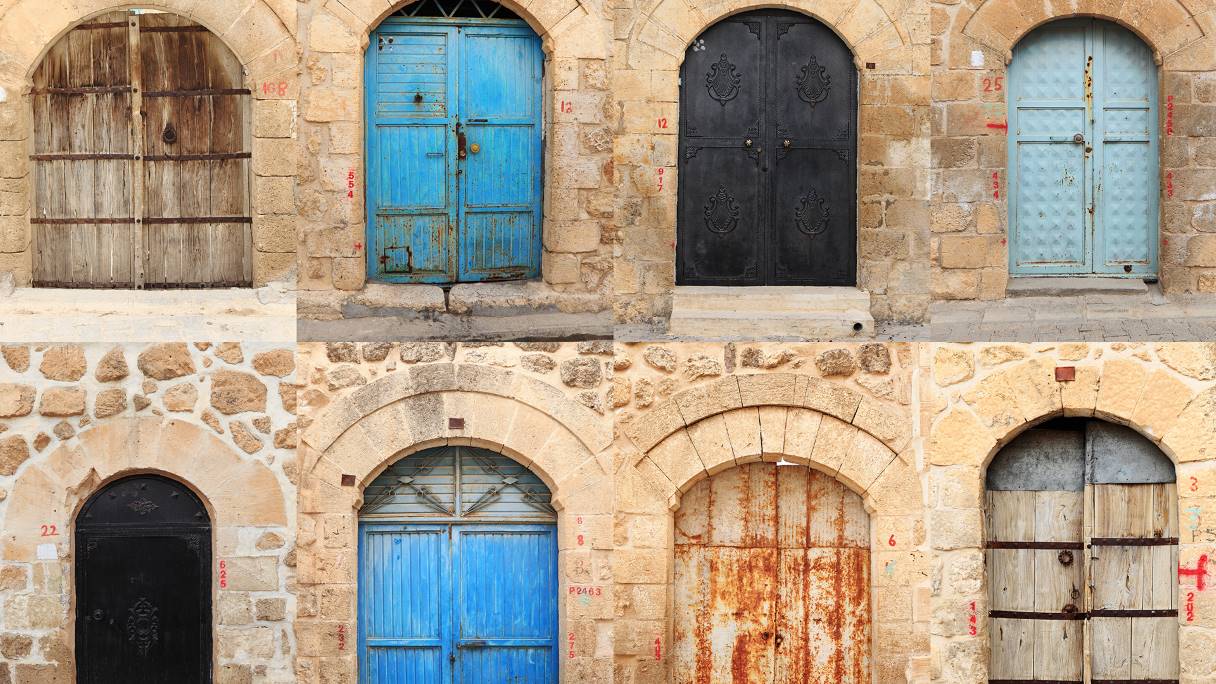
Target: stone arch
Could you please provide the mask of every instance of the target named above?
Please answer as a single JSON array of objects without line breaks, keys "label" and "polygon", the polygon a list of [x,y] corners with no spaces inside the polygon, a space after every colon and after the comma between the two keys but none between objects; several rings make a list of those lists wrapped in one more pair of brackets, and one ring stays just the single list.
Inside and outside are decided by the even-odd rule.
[{"label": "stone arch", "polygon": [[[149,3],[134,3],[139,7],[174,13],[203,25],[220,39],[245,67],[247,79],[295,66],[295,19],[265,0],[257,0],[251,4],[228,2],[200,3],[195,0],[157,0]],[[130,7],[131,3],[117,3],[112,0],[87,0],[78,4],[77,11],[70,16],[48,14],[45,4],[37,0],[18,0],[0,18],[0,46],[12,46],[16,53],[0,54],[0,64],[8,63],[14,77],[27,84],[49,48],[75,26],[97,15]],[[266,60],[267,56],[286,49],[290,51],[290,59]]]},{"label": "stone arch", "polygon": [[[5,506],[4,535],[0,540],[0,559],[25,563],[36,559],[36,547],[47,540],[40,536],[40,525],[53,524],[63,531],[57,542],[71,544],[68,532],[80,506],[102,486],[122,477],[140,473],[159,473],[183,483],[199,495],[211,516],[213,529],[240,526],[288,527],[287,512],[280,484],[271,470],[258,461],[244,459],[209,429],[178,420],[149,417],[111,420],[81,432],[77,438],[56,448],[44,459],[26,465],[17,478]],[[249,490],[268,493],[253,500],[243,494]]]},{"label": "stone arch", "polygon": [[630,32],[633,39],[656,49],[661,55],[674,59],[674,66],[658,67],[678,69],[688,47],[696,37],[711,26],[730,16],[758,9],[786,9],[812,17],[836,33],[845,43],[853,54],[858,65],[877,60],[877,55],[910,45],[906,28],[899,24],[900,16],[892,16],[892,12],[875,0],[863,0],[834,7],[834,15],[821,4],[806,0],[791,0],[776,3],[757,0],[717,4],[711,8],[702,8],[689,0],[659,0],[647,11],[641,12]]},{"label": "stone arch", "polygon": [[1051,14],[1047,4],[1014,3],[1009,0],[984,0],[973,12],[963,17],[962,33],[1003,56],[1007,64],[1012,58],[1013,47],[1023,38],[1039,26],[1061,18],[1077,16],[1087,16],[1112,21],[1134,32],[1153,49],[1155,59],[1159,65],[1163,58],[1195,42],[1205,38],[1206,32],[1198,19],[1182,0],[1168,0],[1158,3],[1125,3],[1119,6],[1117,12],[1111,12],[1108,5],[1097,0],[1076,0],[1073,11]]}]

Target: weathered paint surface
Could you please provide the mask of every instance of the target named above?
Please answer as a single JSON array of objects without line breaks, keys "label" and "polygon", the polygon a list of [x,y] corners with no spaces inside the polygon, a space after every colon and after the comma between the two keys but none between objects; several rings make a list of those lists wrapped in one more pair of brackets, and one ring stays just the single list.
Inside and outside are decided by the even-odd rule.
[{"label": "weathered paint surface", "polygon": [[1098,274],[1109,276],[1141,277],[1157,273],[1158,196],[1157,71],[1150,49],[1130,31],[1110,23],[1088,19],[1056,21],[1033,32],[1016,47],[1010,70],[1009,153],[1011,273],[1017,275]]},{"label": "weathered paint surface", "polygon": [[544,56],[538,36],[521,20],[416,18],[396,16],[385,21],[371,36],[365,68],[367,126],[369,274],[386,281],[442,283],[536,277],[539,273],[542,187],[541,87]]},{"label": "weathered paint surface", "polygon": [[754,684],[806,682],[870,682],[870,578],[868,538],[869,522],[860,498],[831,477],[807,468],[754,462],[727,470],[695,485],[684,496],[676,516],[673,653],[675,682]]}]

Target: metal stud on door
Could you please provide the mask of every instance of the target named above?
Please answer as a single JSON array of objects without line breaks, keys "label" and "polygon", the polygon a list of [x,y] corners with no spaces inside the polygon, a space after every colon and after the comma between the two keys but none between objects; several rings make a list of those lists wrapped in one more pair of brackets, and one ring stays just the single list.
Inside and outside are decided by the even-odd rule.
[{"label": "metal stud on door", "polygon": [[1010,68],[1009,147],[1010,219],[1010,265],[1012,275],[1100,275],[1140,277],[1157,274],[1158,193],[1157,72],[1150,49],[1131,32],[1108,22],[1080,19],[1054,22],[1034,31],[1016,47]]},{"label": "metal stud on door", "polygon": [[557,678],[557,624],[556,529],[548,489],[533,473],[506,457],[476,448],[444,447],[422,451],[391,466],[366,488],[360,519],[359,605],[360,617],[360,683],[502,681],[555,682]]},{"label": "metal stud on door", "polygon": [[[541,83],[544,58],[537,35],[521,20],[506,18],[505,10],[487,18],[452,15],[439,2],[437,16],[425,17],[404,10],[375,29],[367,52],[366,84],[369,239],[368,268],[373,277],[387,281],[440,283],[527,278],[539,275],[541,220]],[[411,10],[432,6],[422,2]]]},{"label": "metal stud on door", "polygon": [[677,217],[677,283],[701,285],[852,285],[855,281],[856,243],[856,164],[857,74],[849,48],[827,27],[804,15],[787,11],[765,10],[734,15],[709,28],[688,48],[681,73],[680,177]]}]

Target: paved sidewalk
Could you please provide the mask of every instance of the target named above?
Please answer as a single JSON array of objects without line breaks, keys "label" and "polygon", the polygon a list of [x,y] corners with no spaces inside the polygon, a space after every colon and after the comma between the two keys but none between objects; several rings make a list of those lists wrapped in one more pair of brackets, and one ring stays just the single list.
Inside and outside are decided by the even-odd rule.
[{"label": "paved sidewalk", "polygon": [[1013,298],[996,302],[939,302],[931,306],[930,338],[936,341],[964,342],[973,341],[1078,341],[1101,342],[1132,341],[1216,341],[1216,295],[1173,297],[1168,301],[1150,296],[1108,295],[1069,296]]}]

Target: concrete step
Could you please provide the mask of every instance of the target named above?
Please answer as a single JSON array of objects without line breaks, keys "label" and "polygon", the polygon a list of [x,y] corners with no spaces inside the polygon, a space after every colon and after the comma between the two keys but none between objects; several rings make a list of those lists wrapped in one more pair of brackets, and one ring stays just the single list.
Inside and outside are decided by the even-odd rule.
[{"label": "concrete step", "polygon": [[1032,297],[1107,296],[1134,296],[1143,297],[1149,295],[1149,286],[1142,279],[1134,278],[1055,277],[1047,278],[1011,278],[1008,282],[1006,293],[1009,298]]},{"label": "concrete step", "polygon": [[694,287],[676,287],[668,332],[671,336],[716,339],[754,339],[787,338],[821,340],[837,340],[873,337],[875,323],[869,312],[870,302],[869,294],[856,288],[842,287]]}]

